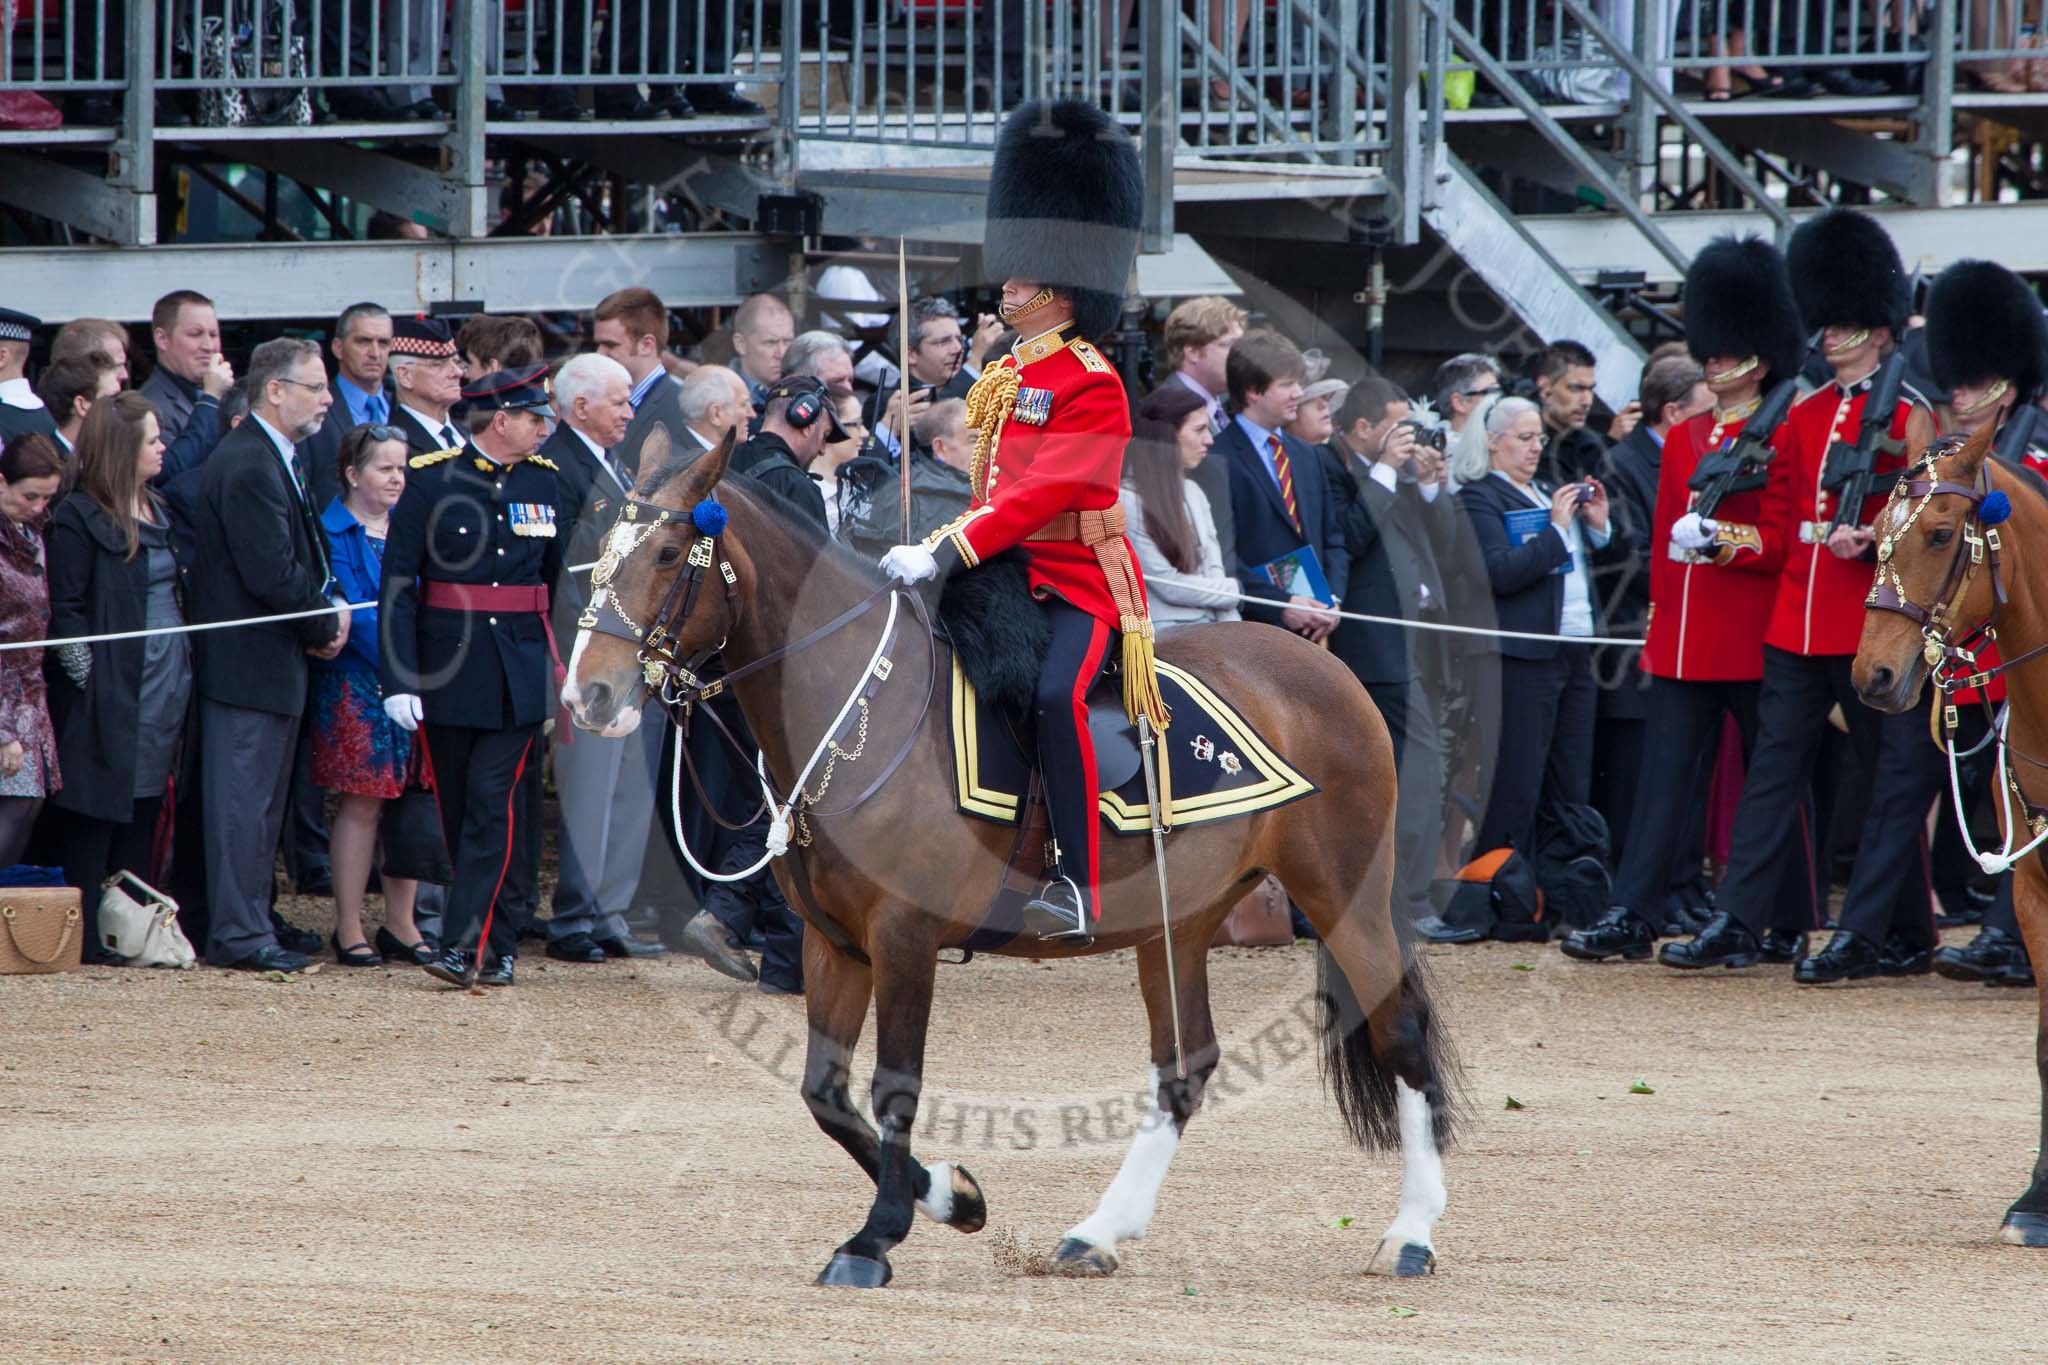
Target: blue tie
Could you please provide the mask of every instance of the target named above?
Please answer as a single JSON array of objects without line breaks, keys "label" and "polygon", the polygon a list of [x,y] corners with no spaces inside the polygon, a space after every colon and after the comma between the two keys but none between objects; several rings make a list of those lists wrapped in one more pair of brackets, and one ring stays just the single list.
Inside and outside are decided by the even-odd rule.
[{"label": "blue tie", "polygon": [[388,403],[383,393],[374,393],[367,396],[365,407],[366,424],[383,425],[388,422]]}]

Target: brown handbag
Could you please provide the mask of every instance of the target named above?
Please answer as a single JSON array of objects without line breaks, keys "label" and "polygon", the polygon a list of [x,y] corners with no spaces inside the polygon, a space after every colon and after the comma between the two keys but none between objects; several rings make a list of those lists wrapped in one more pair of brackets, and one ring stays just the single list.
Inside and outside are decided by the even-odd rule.
[{"label": "brown handbag", "polygon": [[66,887],[0,888],[0,974],[46,973],[76,969],[80,966],[84,933],[79,890]]}]

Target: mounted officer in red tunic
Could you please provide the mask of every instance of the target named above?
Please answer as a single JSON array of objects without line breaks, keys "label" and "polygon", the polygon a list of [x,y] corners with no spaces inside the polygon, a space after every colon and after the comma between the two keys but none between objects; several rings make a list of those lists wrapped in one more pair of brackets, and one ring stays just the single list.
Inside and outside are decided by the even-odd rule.
[{"label": "mounted officer in red tunic", "polygon": [[1125,709],[1163,729],[1168,719],[1153,674],[1152,635],[1140,569],[1125,535],[1119,494],[1122,460],[1130,432],[1127,397],[1117,374],[1090,341],[1113,328],[1134,258],[1142,205],[1142,173],[1132,140],[1103,111],[1087,103],[1069,101],[1020,105],[1003,125],[992,166],[983,259],[988,278],[1003,282],[1002,316],[1022,337],[1011,353],[988,365],[967,397],[969,423],[975,431],[970,509],[917,545],[896,546],[881,560],[884,571],[907,583],[970,569],[1009,549],[1020,553],[1050,632],[1035,694],[1036,745],[1055,848],[1047,881],[1026,907],[1026,922],[1047,938],[1088,939],[1095,919],[1101,831],[1099,788],[1085,700],[1119,639]]}]

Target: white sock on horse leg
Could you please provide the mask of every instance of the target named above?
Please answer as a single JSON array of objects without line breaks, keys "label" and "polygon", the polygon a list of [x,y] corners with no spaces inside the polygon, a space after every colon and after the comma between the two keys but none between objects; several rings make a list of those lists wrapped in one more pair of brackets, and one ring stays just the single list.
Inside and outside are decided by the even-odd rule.
[{"label": "white sock on horse leg", "polygon": [[1071,1229],[1066,1236],[1100,1247],[1113,1249],[1121,1241],[1143,1238],[1155,1210],[1158,1195],[1178,1145],[1180,1135],[1170,1114],[1158,1105],[1160,1072],[1155,1065],[1147,1070],[1152,1100],[1118,1172],[1091,1215]]},{"label": "white sock on horse leg", "polygon": [[1433,1229],[1445,1209],[1447,1197],[1443,1177],[1443,1166],[1435,1139],[1433,1121],[1427,1098],[1397,1077],[1397,1102],[1403,1164],[1402,1192],[1398,1215],[1386,1231],[1385,1239],[1431,1246]]},{"label": "white sock on horse leg", "polygon": [[932,1220],[944,1224],[952,1218],[954,1210],[954,1194],[952,1182],[953,1163],[940,1161],[924,1164],[930,1179],[930,1186],[926,1196],[915,1201],[917,1211]]}]

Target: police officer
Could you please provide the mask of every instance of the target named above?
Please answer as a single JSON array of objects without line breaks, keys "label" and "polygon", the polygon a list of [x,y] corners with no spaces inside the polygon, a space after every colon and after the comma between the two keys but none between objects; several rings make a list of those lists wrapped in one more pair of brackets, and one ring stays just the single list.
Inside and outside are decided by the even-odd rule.
[{"label": "police officer", "polygon": [[1126,709],[1161,728],[1167,718],[1158,698],[1142,576],[1122,526],[1119,475],[1130,426],[1126,394],[1115,370],[1090,342],[1114,327],[1135,253],[1143,176],[1131,138],[1099,108],[1076,100],[1019,105],[1000,132],[992,169],[983,260],[992,277],[1002,280],[1002,317],[1022,338],[1008,354],[987,366],[967,397],[969,421],[978,431],[971,464],[972,500],[968,511],[918,544],[897,545],[882,559],[882,569],[905,583],[965,569],[1019,546],[1051,634],[1036,689],[1037,752],[1055,850],[1046,881],[1025,908],[1026,923],[1045,937],[1087,942],[1095,923],[1101,824],[1085,694],[1116,646],[1121,648]]},{"label": "police officer", "polygon": [[[2000,447],[2008,442],[2008,422],[2028,404],[2038,400],[2048,382],[2048,325],[2034,290],[2006,268],[1986,261],[1959,261],[1935,279],[1928,298],[1926,336],[1928,357],[1935,382],[1947,392],[1948,430],[1968,437],[1989,424],[2000,429]],[[1953,979],[1981,981],[1991,985],[2032,986],[2035,975],[2019,932],[2009,872],[2001,876],[1995,899],[1985,913],[1982,930],[1970,944],[1937,951],[1934,970]],[[1975,690],[1959,690],[1952,699],[1958,710],[1958,730],[1952,742],[1967,750],[1983,737],[1986,722],[1982,703]],[[1964,762],[1962,781],[1996,782],[1992,750],[1987,747],[1975,763]],[[2023,466],[2048,475],[2048,456],[2032,441],[2018,455]],[[1995,677],[1988,685],[1992,704],[2004,701],[2004,679]],[[1987,669],[1998,664],[1994,645],[1982,661]],[[2035,428],[2048,434],[2048,419]]]},{"label": "police officer", "polygon": [[[1820,333],[1822,355],[1836,377],[1794,406],[1765,497],[1764,518],[1779,525],[1786,547],[1764,645],[1757,753],[1745,780],[1727,873],[1717,893],[1717,913],[1693,940],[1664,945],[1659,959],[1674,967],[1693,968],[1753,963],[1758,933],[1770,915],[1778,881],[1777,853],[1794,834],[1798,804],[1811,783],[1831,708],[1840,707],[1873,791],[1838,932],[1828,948],[1796,965],[1795,978],[1807,984],[1929,971],[1936,937],[1925,889],[1923,824],[1932,798],[1926,781],[1936,758],[1926,741],[1925,716],[1881,717],[1863,705],[1849,677],[1874,566],[1872,523],[1889,490],[1879,485],[1840,528],[1833,528],[1840,494],[1824,485],[1837,446],[1858,441],[1866,399],[1904,324],[1909,302],[1909,281],[1890,239],[1874,219],[1854,210],[1836,209],[1801,224],[1786,253],[1804,326]],[[1895,401],[1884,435],[1902,448],[1876,452],[1876,474],[1895,472],[1934,436],[1934,416],[1923,398],[1906,387]]]},{"label": "police officer", "polygon": [[450,984],[512,985],[516,926],[496,911],[522,814],[511,796],[529,765],[540,762],[542,728],[556,704],[560,665],[548,618],[549,586],[559,579],[566,537],[558,527],[556,466],[536,452],[547,434],[545,366],[493,371],[464,387],[470,439],[458,449],[413,457],[409,484],[393,513],[384,561],[383,672],[386,711],[401,727],[422,729],[454,872],[437,955],[425,970]]},{"label": "police officer", "polygon": [[[1680,931],[1667,914],[1670,889],[1699,871],[1680,867],[1709,780],[1726,716],[1735,720],[1747,755],[1754,747],[1764,631],[1786,552],[1785,530],[1764,518],[1765,490],[1733,492],[1704,523],[1692,509],[1698,495],[1688,484],[1703,457],[1732,443],[1758,408],[1767,385],[1798,370],[1803,345],[1800,321],[1783,256],[1761,239],[1720,238],[1701,249],[1688,271],[1684,289],[1686,340],[1713,394],[1713,408],[1674,427],[1664,441],[1651,526],[1650,619],[1640,665],[1651,679],[1636,811],[1618,872],[1614,906],[1599,924],[1566,935],[1560,950],[1577,960],[1647,959],[1661,934]],[[1803,841],[1794,837],[1779,853],[1780,894],[1750,959],[1790,963],[1803,952],[1803,932],[1814,924],[1815,898]]]},{"label": "police officer", "polygon": [[56,438],[56,423],[24,375],[34,329],[42,325],[40,319],[16,310],[0,307],[0,444],[18,434],[33,432]]}]

